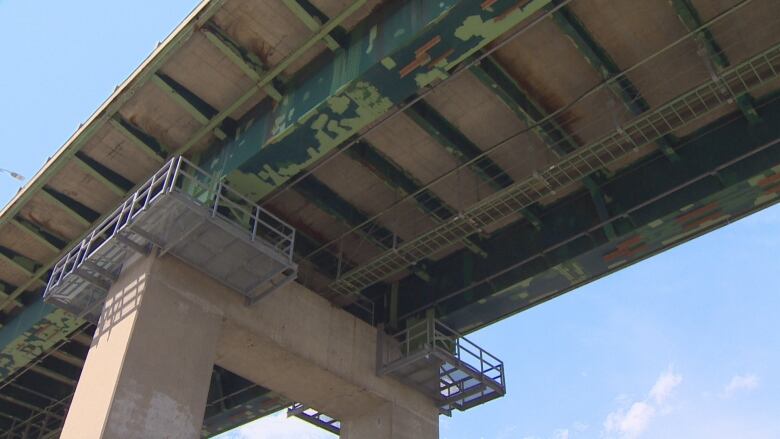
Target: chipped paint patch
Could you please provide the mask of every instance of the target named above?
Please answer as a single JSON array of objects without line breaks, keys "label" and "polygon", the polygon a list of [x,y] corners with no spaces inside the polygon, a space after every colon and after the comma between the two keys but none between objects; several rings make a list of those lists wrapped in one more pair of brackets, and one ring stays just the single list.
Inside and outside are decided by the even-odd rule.
[{"label": "chipped paint patch", "polygon": [[394,69],[397,65],[395,61],[390,57],[384,57],[380,62],[386,69],[390,70]]}]

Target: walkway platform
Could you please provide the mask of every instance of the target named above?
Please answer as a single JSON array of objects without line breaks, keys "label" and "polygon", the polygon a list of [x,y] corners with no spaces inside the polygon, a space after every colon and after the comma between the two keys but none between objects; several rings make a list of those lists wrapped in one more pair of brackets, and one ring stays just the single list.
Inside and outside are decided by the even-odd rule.
[{"label": "walkway platform", "polygon": [[382,330],[379,331],[378,354],[380,375],[389,375],[409,385],[426,393],[438,402],[441,413],[449,416],[454,409],[463,411],[505,395],[506,391],[504,368],[503,362],[434,318],[430,317],[390,336]]},{"label": "walkway platform", "polygon": [[54,266],[44,294],[44,300],[93,322],[97,322],[108,290],[125,264],[150,251],[157,251],[161,254],[169,253],[244,295],[248,303],[252,303],[297,277],[297,266],[293,261],[295,230],[277,217],[241,195],[182,157],[175,157],[168,162],[127,199]]}]

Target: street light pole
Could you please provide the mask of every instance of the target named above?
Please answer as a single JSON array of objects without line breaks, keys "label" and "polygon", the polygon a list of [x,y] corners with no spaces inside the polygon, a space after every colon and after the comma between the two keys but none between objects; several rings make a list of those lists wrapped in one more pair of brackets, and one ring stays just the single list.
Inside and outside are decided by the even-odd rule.
[{"label": "street light pole", "polygon": [[2,168],[0,168],[0,173],[4,173],[3,172],[8,174],[13,178],[19,181],[24,181],[25,177],[20,174],[16,172],[12,171]]}]

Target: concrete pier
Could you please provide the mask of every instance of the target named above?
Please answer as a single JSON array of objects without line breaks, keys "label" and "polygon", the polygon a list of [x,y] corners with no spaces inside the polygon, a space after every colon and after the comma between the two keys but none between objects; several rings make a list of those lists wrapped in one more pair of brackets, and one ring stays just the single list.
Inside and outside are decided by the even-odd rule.
[{"label": "concrete pier", "polygon": [[217,364],[258,384],[343,421],[342,437],[352,438],[438,438],[438,409],[431,398],[392,379],[376,375],[376,328],[333,306],[324,298],[296,283],[284,287],[253,306],[246,306],[242,296],[174,258],[149,256],[126,268],[111,290],[63,431],[63,438],[199,438],[212,366]]}]

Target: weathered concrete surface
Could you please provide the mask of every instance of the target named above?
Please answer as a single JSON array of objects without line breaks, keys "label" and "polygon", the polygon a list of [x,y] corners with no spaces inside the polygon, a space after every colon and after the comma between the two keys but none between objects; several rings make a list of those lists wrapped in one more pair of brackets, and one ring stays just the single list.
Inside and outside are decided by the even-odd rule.
[{"label": "weathered concrete surface", "polygon": [[197,438],[199,434],[205,407],[221,321],[219,310],[193,301],[192,295],[184,294],[166,283],[153,259],[149,258],[138,262],[126,269],[111,289],[60,438],[73,439],[110,438]]},{"label": "weathered concrete surface", "polygon": [[[376,375],[376,329],[343,310],[332,306],[327,300],[297,283],[293,283],[267,297],[252,307],[245,306],[242,296],[220,285],[190,267],[171,258],[162,258],[157,263],[174,289],[191,291],[204,301],[204,306],[219,308],[225,317],[217,350],[216,364],[281,394],[290,399],[304,403],[338,419],[358,419],[364,414],[381,413],[388,404],[404,407],[419,418],[421,424],[431,424],[419,431],[433,431],[438,436],[438,410],[430,398],[394,380]],[[393,419],[400,418],[400,412],[393,410]]]},{"label": "weathered concrete surface", "polygon": [[378,439],[431,439],[438,438],[438,421],[429,413],[420,413],[398,404],[387,402],[358,416],[348,416],[342,419],[341,425],[342,427],[340,437],[344,439],[361,439],[365,438]]},{"label": "weathered concrete surface", "polygon": [[438,409],[430,398],[394,380],[376,375],[376,329],[339,308],[333,307],[327,300],[298,284],[290,284],[251,307],[246,306],[242,296],[174,258],[150,256],[127,269],[112,290],[86,363],[62,438],[118,437],[127,438],[155,437],[182,438],[197,437],[204,411],[211,367],[215,363],[258,384],[344,421],[349,438],[438,438]]}]

